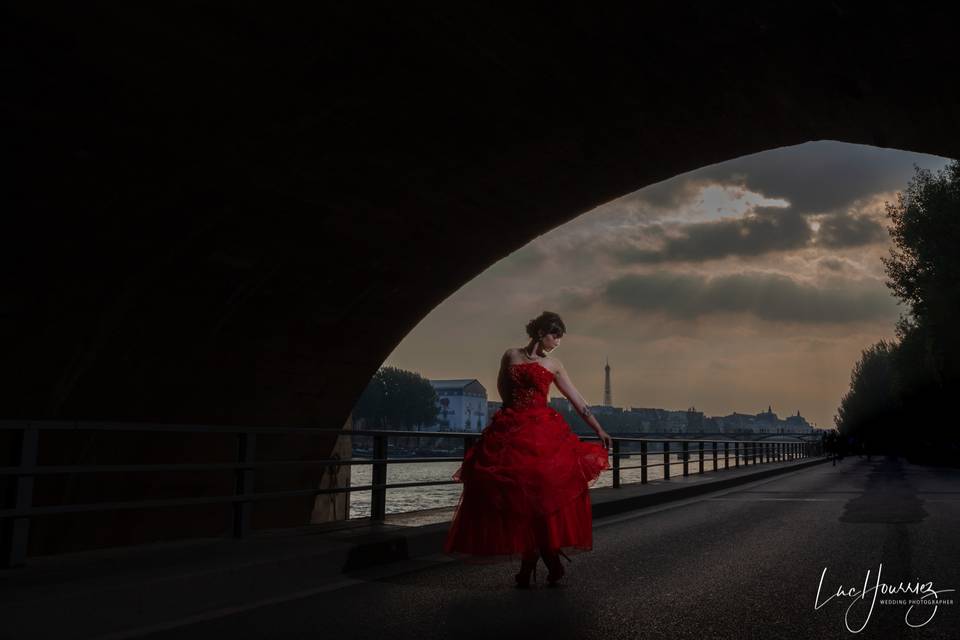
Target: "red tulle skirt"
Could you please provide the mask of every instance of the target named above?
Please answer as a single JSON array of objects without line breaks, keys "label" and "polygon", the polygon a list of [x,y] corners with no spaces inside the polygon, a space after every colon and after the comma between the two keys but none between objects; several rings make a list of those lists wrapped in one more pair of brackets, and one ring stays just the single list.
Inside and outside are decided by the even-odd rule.
[{"label": "red tulle skirt", "polygon": [[560,414],[549,406],[521,409],[504,408],[496,412],[476,443],[467,451],[464,461],[452,478],[464,485],[444,546],[444,553],[471,563],[485,563],[512,560],[543,550],[553,551],[562,550],[568,555],[592,549],[592,514],[589,490],[603,470],[610,468],[607,451],[601,444],[580,441]]}]

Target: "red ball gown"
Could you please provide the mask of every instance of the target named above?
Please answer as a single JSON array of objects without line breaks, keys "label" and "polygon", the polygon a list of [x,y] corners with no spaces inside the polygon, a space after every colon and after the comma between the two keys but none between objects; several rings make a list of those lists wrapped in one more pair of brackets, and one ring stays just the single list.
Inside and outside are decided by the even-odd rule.
[{"label": "red ball gown", "polygon": [[555,375],[537,362],[509,365],[509,381],[503,407],[495,413],[475,444],[466,452],[463,463],[451,478],[464,485],[444,546],[444,553],[472,563],[483,563],[513,560],[544,549],[572,554],[592,549],[592,514],[589,490],[603,470],[610,468],[606,447],[596,443],[582,442],[573,432],[560,413],[547,405],[547,393]]}]

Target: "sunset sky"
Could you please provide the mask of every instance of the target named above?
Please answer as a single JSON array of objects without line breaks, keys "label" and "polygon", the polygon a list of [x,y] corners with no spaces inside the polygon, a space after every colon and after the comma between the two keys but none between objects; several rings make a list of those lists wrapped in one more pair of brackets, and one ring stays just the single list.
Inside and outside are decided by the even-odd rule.
[{"label": "sunset sky", "polygon": [[489,399],[499,401],[495,381],[503,349],[526,344],[524,325],[545,309],[561,314],[569,331],[555,353],[588,403],[602,403],[604,359],[610,359],[614,405],[623,407],[696,408],[710,415],[759,412],[770,406],[782,417],[799,412],[820,427],[832,427],[834,413],[861,350],[879,339],[893,337],[895,320],[903,310],[885,287],[881,258],[890,251],[884,202],[893,202],[913,174],[913,165],[936,170],[946,164],[946,158],[826,141],[759,153],[692,171],[621,197],[544,234],[492,266],[436,307],[398,346],[383,364],[415,371],[428,378],[476,378],[486,387]]}]

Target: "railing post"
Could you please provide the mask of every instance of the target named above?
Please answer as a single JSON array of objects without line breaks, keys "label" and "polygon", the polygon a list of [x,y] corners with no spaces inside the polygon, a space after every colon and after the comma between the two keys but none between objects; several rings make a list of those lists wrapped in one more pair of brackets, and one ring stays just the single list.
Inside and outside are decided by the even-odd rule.
[{"label": "railing post", "polygon": [[670,441],[663,441],[663,457],[664,461],[663,470],[663,479],[668,480],[670,476],[670,462],[669,458],[670,454]]},{"label": "railing post", "polygon": [[641,484],[647,483],[647,441],[643,440],[640,444],[641,462]]},{"label": "railing post", "polygon": [[[385,520],[386,504],[386,488],[378,485],[385,485],[387,481],[387,462],[373,462],[372,467],[372,482],[374,486],[371,492],[371,520],[382,524]],[[385,460],[387,456],[387,436],[383,434],[374,434],[373,459],[378,460]]]},{"label": "railing post", "polygon": [[699,458],[698,465],[699,469],[698,470],[700,474],[704,474],[704,442],[700,440],[699,445]]},{"label": "railing post", "polygon": [[684,439],[681,444],[682,444],[682,473],[684,477],[688,476],[688,461],[689,451],[688,442]]},{"label": "railing post", "polygon": [[714,471],[718,471],[718,443],[713,440],[712,445],[713,470]]},{"label": "railing post", "polygon": [[724,469],[729,469],[729,442],[724,442]]},{"label": "railing post", "polygon": [[[253,503],[250,499],[233,503],[233,521],[232,526],[234,538],[243,538],[249,536]],[[238,463],[245,464],[254,462],[255,458],[256,434],[251,432],[238,433],[237,448],[238,453],[237,458]],[[235,495],[246,495],[254,492],[255,480],[255,468],[238,468],[236,472]]]},{"label": "railing post", "polygon": [[620,441],[615,438],[612,441],[612,447],[613,463],[612,467],[613,479],[613,488],[620,488]]},{"label": "railing post", "polygon": [[[31,472],[35,470],[38,455],[39,429],[25,424],[20,433],[15,464],[24,475],[14,476],[4,502],[14,509],[30,509],[33,505],[34,476]],[[30,523],[30,515],[5,520],[0,525],[0,550],[2,554],[0,565],[4,568],[24,567],[27,552]]]}]

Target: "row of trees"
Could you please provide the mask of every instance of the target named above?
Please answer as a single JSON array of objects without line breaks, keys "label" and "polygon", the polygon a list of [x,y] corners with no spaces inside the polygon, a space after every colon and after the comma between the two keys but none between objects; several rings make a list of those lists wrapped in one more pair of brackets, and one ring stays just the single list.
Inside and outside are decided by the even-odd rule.
[{"label": "row of trees", "polygon": [[416,373],[393,367],[382,367],[374,375],[355,405],[353,412],[354,423],[370,429],[408,429],[436,424],[439,411],[437,404],[438,397],[433,387],[428,380]]},{"label": "row of trees", "polygon": [[956,396],[960,388],[960,280],[960,162],[954,160],[937,173],[917,168],[905,191],[897,195],[897,203],[887,203],[887,214],[892,223],[890,231],[894,244],[889,257],[883,259],[888,287],[907,306],[908,312],[898,321],[895,340],[878,342],[864,350],[852,373],[849,391],[843,396],[835,420],[841,435],[863,441],[877,451],[898,452],[919,460],[957,464],[958,439],[953,422],[957,411]]}]

